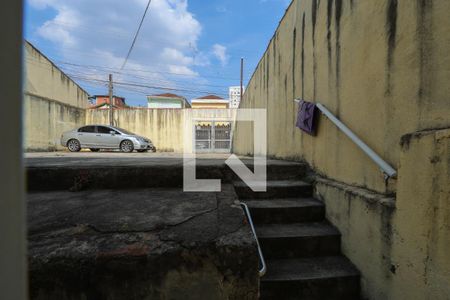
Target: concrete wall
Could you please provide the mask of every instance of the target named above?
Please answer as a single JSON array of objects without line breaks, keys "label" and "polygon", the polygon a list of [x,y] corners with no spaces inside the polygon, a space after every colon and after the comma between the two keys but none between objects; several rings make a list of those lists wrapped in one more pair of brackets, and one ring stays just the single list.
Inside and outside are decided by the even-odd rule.
[{"label": "concrete wall", "polygon": [[52,151],[63,148],[59,145],[59,140],[62,132],[66,131],[85,124],[85,109],[88,103],[88,93],[80,87],[49,60],[38,50],[29,43],[25,41],[24,52],[25,71],[24,102],[24,146],[26,151]]},{"label": "concrete wall", "polygon": [[24,99],[24,114],[25,126],[24,130],[25,146],[25,151],[53,151],[66,149],[60,145],[60,137],[63,132],[79,127],[85,124],[85,109],[74,107],[54,100],[31,95],[25,92]]},{"label": "concrete wall", "polygon": [[[158,151],[168,152],[189,153],[192,151],[193,139],[193,127],[195,120],[231,120],[234,118],[235,110],[227,109],[119,109],[114,111],[114,124],[117,126],[133,132],[140,135],[150,138]],[[109,124],[109,110],[98,110],[88,109],[86,112],[86,124]],[[184,145],[184,138],[189,142]]]},{"label": "concrete wall", "polygon": [[342,251],[357,267],[361,272],[361,285],[364,299],[416,299],[414,298],[392,298],[390,291],[393,278],[392,270],[392,254],[393,233],[392,223],[396,212],[394,198],[372,192],[362,188],[354,187],[328,179],[318,179],[315,189],[316,197],[326,203],[326,215],[328,220],[340,229],[342,236]]},{"label": "concrete wall", "polygon": [[[272,156],[285,159],[307,160],[321,176],[316,183],[316,196],[326,202],[327,218],[341,230],[343,251],[362,272],[363,297],[370,299],[448,299],[450,276],[450,242],[449,173],[450,81],[450,29],[448,15],[450,1],[443,0],[403,1],[394,0],[344,1],[293,0],[249,83],[240,108],[267,108],[268,122],[268,153]],[[295,97],[323,104],[336,115],[381,156],[398,170],[398,178],[386,183],[377,166],[325,118],[321,116],[316,137],[312,137],[295,128],[297,105],[292,102]],[[234,137],[234,151],[240,154],[252,154],[252,124],[238,124]]]},{"label": "concrete wall", "polygon": [[[274,157],[294,159],[304,158],[320,172],[339,181],[368,188],[380,192],[387,192],[383,176],[374,163],[369,159],[325,118],[321,118],[317,138],[301,133],[295,126],[297,107],[292,100],[298,98],[322,103],[336,115],[381,156],[396,168],[399,164],[400,148],[399,143],[402,135],[423,129],[450,126],[450,84],[450,55],[450,29],[448,15],[450,4],[448,0],[419,1],[376,0],[366,1],[336,0],[323,1],[311,0],[303,1],[294,0],[287,11],[249,83],[240,108],[250,108],[255,107],[268,109],[268,153]],[[243,130],[238,129],[235,135],[234,151],[244,154],[252,152],[250,129],[243,126]]]},{"label": "concrete wall", "polygon": [[69,77],[64,73],[43,54],[39,50],[29,43],[25,41],[25,73],[26,77],[24,90],[28,93],[80,108],[86,108],[88,104],[88,93],[78,85]]},{"label": "concrete wall", "polygon": [[400,156],[400,163],[397,195],[396,199],[331,180],[319,178],[316,185],[316,196],[326,203],[327,218],[340,229],[342,236],[342,250],[362,272],[362,287],[364,296],[370,299],[447,299],[450,294],[450,258],[448,250],[450,246],[450,129],[415,132],[404,136]]},{"label": "concrete wall", "polygon": [[397,210],[393,225],[395,239],[392,250],[392,262],[394,273],[391,295],[393,299],[448,299],[450,292],[450,153],[450,129],[422,131],[406,135],[402,140],[397,198]]}]

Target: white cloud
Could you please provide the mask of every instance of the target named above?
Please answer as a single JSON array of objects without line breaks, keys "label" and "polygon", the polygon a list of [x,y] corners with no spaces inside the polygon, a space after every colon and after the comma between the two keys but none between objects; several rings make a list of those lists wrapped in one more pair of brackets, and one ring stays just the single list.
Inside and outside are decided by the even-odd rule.
[{"label": "white cloud", "polygon": [[213,44],[213,53],[216,58],[221,62],[222,66],[224,66],[228,64],[229,57],[227,54],[227,48],[224,46],[219,44],[215,44],[214,46]]},{"label": "white cloud", "polygon": [[171,61],[175,61],[179,62],[182,66],[191,65],[194,61],[193,57],[190,57],[185,55],[180,51],[176,49],[172,48],[165,48],[162,52],[161,56],[164,60]]},{"label": "white cloud", "polygon": [[169,65],[169,68],[170,72],[177,74],[184,75],[196,76],[200,75],[198,73],[193,71],[187,67],[186,66],[174,65]]},{"label": "white cloud", "polygon": [[76,11],[66,7],[61,7],[56,17],[52,20],[46,21],[38,30],[38,34],[47,39],[55,43],[62,43],[62,46],[68,47],[72,47],[76,45],[76,40],[75,36],[70,33],[75,31],[80,24],[78,20],[80,19]]},{"label": "white cloud", "polygon": [[[56,16],[37,29],[37,33],[40,37],[51,41],[64,60],[86,64],[99,65],[106,65],[112,68],[120,68],[130,45],[148,0],[113,1],[114,6],[110,0],[80,0],[76,1],[58,0],[28,0],[30,5],[37,9],[50,8],[56,10]],[[153,0],[151,4],[136,44],[125,69],[151,69],[161,73],[177,71],[185,74],[198,75],[192,68],[198,64],[192,49],[197,49],[197,43],[202,31],[201,23],[188,10],[188,0]]]}]

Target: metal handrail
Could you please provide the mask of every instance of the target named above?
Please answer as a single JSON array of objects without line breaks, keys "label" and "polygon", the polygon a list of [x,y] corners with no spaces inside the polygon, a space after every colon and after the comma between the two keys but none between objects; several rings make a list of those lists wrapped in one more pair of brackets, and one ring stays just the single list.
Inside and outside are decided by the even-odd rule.
[{"label": "metal handrail", "polygon": [[[385,175],[386,179],[397,176],[397,171],[392,167],[377,154],[365,143],[355,134],[343,123],[336,117],[323,105],[319,103],[316,103],[316,107],[327,117],[345,134],[363,151],[379,166],[381,170]],[[294,99],[295,102],[299,103],[302,99]]]},{"label": "metal handrail", "polygon": [[262,266],[260,270],[259,271],[259,276],[262,277],[264,276],[267,270],[266,264],[264,258],[256,233],[251,215],[248,207],[245,203],[241,202],[240,201],[240,205],[244,208],[244,212],[245,212],[249,223],[253,234],[256,241],[257,246],[261,264]]}]

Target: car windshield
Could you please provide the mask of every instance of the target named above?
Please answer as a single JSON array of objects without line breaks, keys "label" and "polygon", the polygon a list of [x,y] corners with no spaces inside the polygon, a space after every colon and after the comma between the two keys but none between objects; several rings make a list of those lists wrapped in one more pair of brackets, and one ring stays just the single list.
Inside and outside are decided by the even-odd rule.
[{"label": "car windshield", "polygon": [[129,135],[136,135],[136,134],[121,128],[117,127],[112,127],[123,133]]}]

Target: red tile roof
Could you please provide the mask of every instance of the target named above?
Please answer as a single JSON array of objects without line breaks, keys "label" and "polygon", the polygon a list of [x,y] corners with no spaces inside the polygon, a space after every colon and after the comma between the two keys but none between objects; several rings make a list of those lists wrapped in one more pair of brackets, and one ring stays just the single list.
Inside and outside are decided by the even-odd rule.
[{"label": "red tile roof", "polygon": [[[94,105],[89,106],[89,109],[97,109],[103,106],[108,106],[109,108],[109,103],[100,103],[102,104]],[[119,108],[119,105],[118,107],[115,103],[113,106],[113,108]]]},{"label": "red tile roof", "polygon": [[207,95],[207,96],[196,98],[199,99],[217,99],[224,100],[224,99],[218,96],[214,95]]},{"label": "red tile roof", "polygon": [[182,98],[180,99],[184,98],[180,96],[175,94],[169,93],[165,93],[163,94],[151,95],[153,96],[158,97],[162,97],[177,98]]}]

